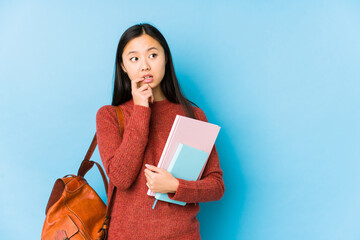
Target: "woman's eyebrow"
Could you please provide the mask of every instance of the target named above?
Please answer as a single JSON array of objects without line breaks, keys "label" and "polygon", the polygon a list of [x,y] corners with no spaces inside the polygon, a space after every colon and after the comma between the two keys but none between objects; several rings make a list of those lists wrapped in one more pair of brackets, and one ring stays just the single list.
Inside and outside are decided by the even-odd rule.
[{"label": "woman's eyebrow", "polygon": [[[156,47],[152,47],[147,50],[148,51],[149,51],[153,49],[158,50]],[[130,51],[130,53],[129,51],[127,55],[130,55],[131,53],[135,53],[138,51]]]}]

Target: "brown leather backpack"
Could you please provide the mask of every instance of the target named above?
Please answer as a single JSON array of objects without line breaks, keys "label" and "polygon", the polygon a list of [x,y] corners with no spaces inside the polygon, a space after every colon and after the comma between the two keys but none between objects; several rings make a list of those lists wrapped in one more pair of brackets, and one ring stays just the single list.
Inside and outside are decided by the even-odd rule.
[{"label": "brown leather backpack", "polygon": [[[49,199],[45,212],[46,216],[41,235],[42,240],[66,239],[77,240],[106,240],[107,236],[113,199],[117,188],[112,189],[108,206],[105,204],[95,191],[87,182],[84,177],[87,172],[96,164],[102,176],[106,191],[108,194],[108,184],[106,176],[101,166],[96,162],[89,160],[97,146],[96,132],[94,137],[85,157],[80,166],[77,176],[70,174],[56,180]],[[119,106],[115,107],[118,118],[121,136],[123,135],[124,127],[124,114]]]}]

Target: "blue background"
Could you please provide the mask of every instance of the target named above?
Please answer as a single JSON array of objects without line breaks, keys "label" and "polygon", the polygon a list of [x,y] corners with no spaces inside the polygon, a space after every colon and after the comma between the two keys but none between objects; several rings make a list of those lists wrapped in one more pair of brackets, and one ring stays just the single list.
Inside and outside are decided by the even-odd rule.
[{"label": "blue background", "polygon": [[[118,40],[125,29],[136,23],[147,22],[154,25],[163,33],[169,44],[180,83],[185,94],[202,108],[210,121],[222,127],[216,143],[224,176],[226,190],[223,198],[218,202],[201,203],[199,217],[202,239],[281,240],[360,239],[360,130],[359,97],[360,82],[360,1],[185,1],[57,1],[1,1],[0,6],[0,134],[0,209],[1,217],[0,231],[2,239],[39,239],[45,217],[45,208],[55,180],[69,173],[76,173],[95,131],[95,114],[100,107],[111,103],[114,60]],[[104,198],[105,194],[99,173],[94,169],[88,176],[89,182]],[[97,149],[92,159],[100,161]]]}]

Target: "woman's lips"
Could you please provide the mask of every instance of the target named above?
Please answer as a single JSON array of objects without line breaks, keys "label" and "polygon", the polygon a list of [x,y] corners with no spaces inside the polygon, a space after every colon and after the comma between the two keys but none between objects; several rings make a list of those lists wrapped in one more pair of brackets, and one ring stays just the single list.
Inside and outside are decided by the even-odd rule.
[{"label": "woman's lips", "polygon": [[149,77],[151,78],[147,78],[142,81],[145,83],[149,83],[153,81],[153,77]]}]

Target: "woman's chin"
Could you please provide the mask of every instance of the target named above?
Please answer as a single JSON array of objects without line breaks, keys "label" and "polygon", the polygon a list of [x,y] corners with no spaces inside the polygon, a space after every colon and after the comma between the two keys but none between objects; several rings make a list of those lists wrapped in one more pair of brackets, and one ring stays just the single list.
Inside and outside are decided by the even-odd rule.
[{"label": "woman's chin", "polygon": [[154,83],[152,82],[148,83],[144,82],[142,82],[141,86],[146,85],[146,84],[150,86],[152,89],[154,85]]}]

